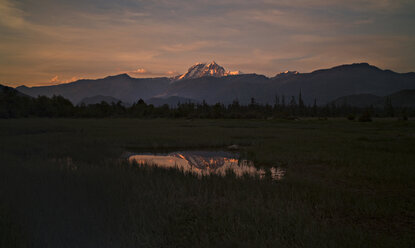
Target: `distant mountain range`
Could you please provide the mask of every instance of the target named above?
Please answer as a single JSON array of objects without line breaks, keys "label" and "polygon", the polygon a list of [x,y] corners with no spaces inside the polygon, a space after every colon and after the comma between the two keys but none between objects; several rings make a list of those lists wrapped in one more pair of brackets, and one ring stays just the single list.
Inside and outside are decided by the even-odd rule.
[{"label": "distant mountain range", "polygon": [[33,96],[43,95],[47,96],[60,95],[68,99],[75,104],[80,103],[84,98],[99,96],[110,96],[120,100],[126,103],[132,103],[137,101],[140,99],[148,99],[153,97],[168,88],[172,80],[168,78],[147,78],[143,79],[139,78],[132,78],[127,74],[119,74],[121,75],[111,76],[101,79],[92,80],[84,79],[69,83],[50,86],[29,87],[22,86],[15,88],[19,91],[28,95]]},{"label": "distant mountain range", "polygon": [[[388,70],[383,70],[366,63],[351,64],[338,66],[328,69],[317,70],[310,73],[301,73],[294,71],[289,71],[277,74],[274,78],[256,74],[243,74],[239,72],[229,72],[214,62],[211,63],[200,63],[190,67],[188,71],[182,75],[170,78],[165,77],[155,78],[133,78],[126,74],[122,74],[94,80],[79,80],[71,83],[48,86],[30,87],[22,86],[15,88],[20,92],[32,96],[44,95],[48,96],[61,95],[76,104],[87,98],[102,96],[111,97],[128,104],[142,99],[155,105],[168,104],[172,105],[176,101],[189,101],[200,102],[204,100],[210,104],[221,102],[227,104],[237,99],[241,104],[248,104],[253,96],[258,103],[268,103],[273,104],[277,95],[281,98],[284,94],[287,104],[292,96],[298,97],[300,90],[305,104],[312,104],[316,98],[319,105],[337,101],[348,101],[353,102],[352,98],[361,99],[361,104],[372,103],[379,97],[383,97],[399,91],[415,89],[415,73],[398,73]],[[338,99],[347,95],[349,98]]]}]

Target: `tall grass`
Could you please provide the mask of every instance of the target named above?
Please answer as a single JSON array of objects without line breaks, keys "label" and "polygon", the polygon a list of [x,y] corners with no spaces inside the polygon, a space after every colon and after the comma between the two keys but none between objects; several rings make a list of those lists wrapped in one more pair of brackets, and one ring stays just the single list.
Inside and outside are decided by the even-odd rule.
[{"label": "tall grass", "polygon": [[[25,119],[25,120],[0,120],[0,229],[1,247],[241,247],[413,247],[414,199],[415,123],[375,120],[371,123],[350,122],[339,120],[320,121],[316,120],[289,121],[235,120],[101,120]],[[119,159],[124,151],[165,150],[201,148],[220,148],[231,144],[242,145],[242,155],[254,160],[258,166],[283,166],[288,171],[283,181],[259,180],[251,178],[237,179],[231,175],[224,178],[217,176],[199,178],[178,171],[132,165]]]}]

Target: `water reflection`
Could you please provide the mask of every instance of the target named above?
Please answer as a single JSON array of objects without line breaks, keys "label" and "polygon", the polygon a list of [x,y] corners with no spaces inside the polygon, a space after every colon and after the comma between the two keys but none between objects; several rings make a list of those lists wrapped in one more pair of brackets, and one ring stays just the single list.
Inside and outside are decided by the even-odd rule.
[{"label": "water reflection", "polygon": [[129,156],[129,161],[143,165],[143,164],[165,168],[176,168],[184,172],[194,174],[200,177],[214,174],[217,175],[224,176],[228,173],[232,173],[239,177],[246,175],[254,177],[264,178],[267,173],[270,175],[273,180],[281,180],[285,174],[285,170],[275,167],[268,169],[254,167],[253,162],[248,160],[238,159],[238,154],[220,151],[185,151],[181,152],[174,152],[166,154],[137,154]]}]

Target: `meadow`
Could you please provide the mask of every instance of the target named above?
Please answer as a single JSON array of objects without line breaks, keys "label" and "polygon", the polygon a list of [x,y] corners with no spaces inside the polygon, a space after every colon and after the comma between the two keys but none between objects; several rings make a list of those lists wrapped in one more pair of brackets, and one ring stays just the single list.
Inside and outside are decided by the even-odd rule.
[{"label": "meadow", "polygon": [[[282,247],[415,247],[415,122],[392,119],[375,119],[371,122],[349,121],[345,119],[256,120],[116,119],[45,119],[0,119],[0,247]],[[255,162],[258,167],[279,166],[287,171],[282,181],[274,181],[266,179],[210,176],[199,179],[172,169],[163,169],[129,164],[122,156],[127,151],[173,151],[189,149],[223,149],[232,144],[239,145],[242,156]]]}]

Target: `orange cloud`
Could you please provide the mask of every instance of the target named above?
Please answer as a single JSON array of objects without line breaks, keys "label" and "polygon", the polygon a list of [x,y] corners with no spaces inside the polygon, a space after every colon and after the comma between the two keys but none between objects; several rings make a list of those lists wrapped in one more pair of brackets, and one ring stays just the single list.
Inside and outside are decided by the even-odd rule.
[{"label": "orange cloud", "polygon": [[55,77],[51,78],[49,82],[54,83],[59,83],[60,82],[58,76],[53,76]]},{"label": "orange cloud", "polygon": [[64,80],[60,80],[58,76],[57,75],[55,76],[49,80],[49,83],[60,84],[64,83],[68,83],[73,82],[79,79],[78,77],[73,77],[69,79]]},{"label": "orange cloud", "polygon": [[179,74],[177,71],[168,71],[167,70],[166,75],[171,76],[175,76]]},{"label": "orange cloud", "polygon": [[149,74],[149,71],[143,68],[140,68],[136,70],[131,73],[140,74]]},{"label": "orange cloud", "polygon": [[148,70],[143,68],[138,68],[138,69],[131,71],[123,71],[118,73],[126,73],[132,76],[137,76],[156,77],[166,77],[164,76],[170,77],[179,75],[181,73],[179,73],[175,70],[171,70],[163,72],[159,71]]},{"label": "orange cloud", "polygon": [[139,76],[153,76],[151,77],[158,76],[174,76],[180,74],[176,71],[172,71],[162,72],[152,71],[142,68],[138,68],[137,70],[129,71],[125,72],[128,74]]}]

